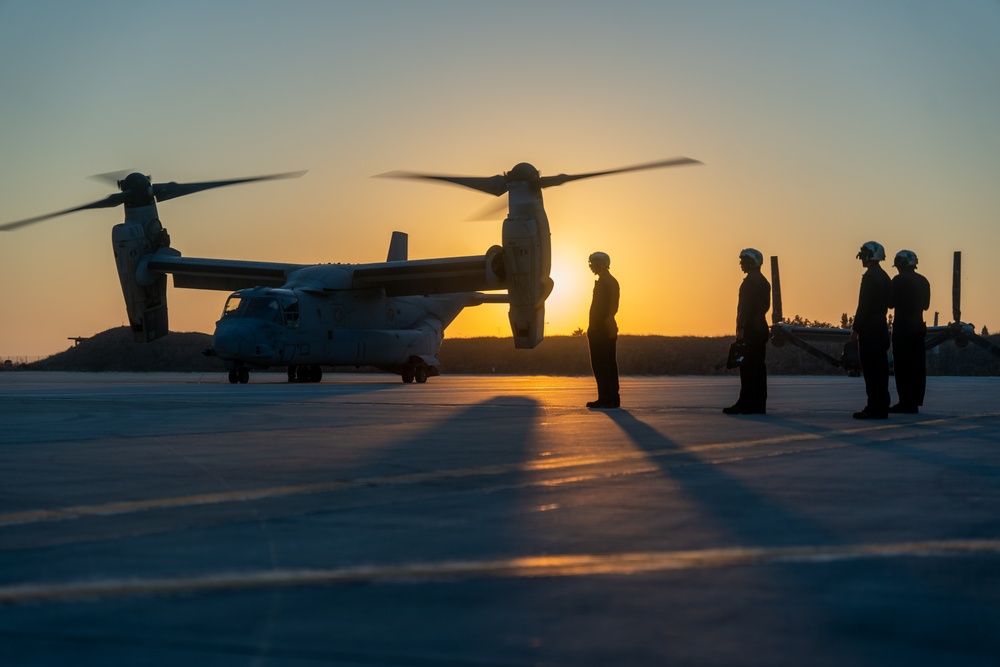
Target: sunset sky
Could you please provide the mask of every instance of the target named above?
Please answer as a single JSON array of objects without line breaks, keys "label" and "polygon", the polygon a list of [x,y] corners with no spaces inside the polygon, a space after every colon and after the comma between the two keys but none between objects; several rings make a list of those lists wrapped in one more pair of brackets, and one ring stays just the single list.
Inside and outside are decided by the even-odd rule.
[{"label": "sunset sky", "polygon": [[[592,282],[586,259],[595,249],[609,253],[622,288],[621,333],[712,336],[732,334],[739,281],[738,252],[749,245],[780,259],[785,314],[839,323],[841,312],[854,313],[862,268],[854,257],[863,241],[880,241],[891,257],[902,247],[915,251],[932,286],[931,310],[950,320],[952,252],[963,250],[962,319],[1000,331],[1000,1],[859,0],[555,1],[192,2],[0,0],[0,224],[101,200],[114,190],[89,176],[131,168],[160,182],[216,180],[307,169],[301,179],[231,187],[162,203],[159,212],[176,248],[188,256],[305,263],[382,261],[393,229],[409,232],[411,259],[479,254],[500,241],[500,221],[467,222],[494,199],[448,185],[370,178],[391,170],[490,176],[527,160],[545,175],[596,171],[682,155],[705,164],[580,181],[544,191],[552,234],[555,289],[547,304],[547,334],[566,334],[585,326]],[[121,208],[82,212],[0,235],[0,358],[48,355],[67,348],[70,336],[89,336],[127,321],[111,249],[111,228],[122,216]],[[170,288],[171,329],[212,332],[227,294]],[[487,305],[464,311],[447,336],[510,335],[505,306]]]}]

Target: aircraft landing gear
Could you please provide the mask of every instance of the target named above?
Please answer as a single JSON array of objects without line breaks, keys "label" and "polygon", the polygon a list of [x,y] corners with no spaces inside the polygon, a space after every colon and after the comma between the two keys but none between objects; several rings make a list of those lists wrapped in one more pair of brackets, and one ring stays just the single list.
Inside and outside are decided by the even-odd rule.
[{"label": "aircraft landing gear", "polygon": [[316,383],[321,381],[322,377],[322,368],[317,365],[290,365],[287,372],[288,378],[288,382],[311,383]]},{"label": "aircraft landing gear", "polygon": [[240,384],[245,384],[249,382],[249,371],[244,367],[238,367],[230,370],[228,376],[230,384],[242,383]]},{"label": "aircraft landing gear", "polygon": [[428,365],[425,362],[422,361],[410,364],[403,367],[401,374],[402,382],[407,384],[415,381],[420,384],[426,383],[430,374]]}]

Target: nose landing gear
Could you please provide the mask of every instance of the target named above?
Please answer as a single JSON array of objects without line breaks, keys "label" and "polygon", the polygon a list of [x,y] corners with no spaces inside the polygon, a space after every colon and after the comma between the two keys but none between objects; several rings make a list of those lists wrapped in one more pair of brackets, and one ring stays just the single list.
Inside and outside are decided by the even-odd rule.
[{"label": "nose landing gear", "polygon": [[249,371],[245,367],[239,366],[240,367],[235,367],[229,371],[229,383],[234,384],[238,383],[245,384],[249,382]]}]

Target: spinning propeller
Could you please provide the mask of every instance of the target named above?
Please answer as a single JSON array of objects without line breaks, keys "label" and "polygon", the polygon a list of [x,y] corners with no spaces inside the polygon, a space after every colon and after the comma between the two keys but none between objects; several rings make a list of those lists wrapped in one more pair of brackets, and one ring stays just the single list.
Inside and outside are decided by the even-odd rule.
[{"label": "spinning propeller", "polygon": [[592,177],[659,168],[702,163],[691,158],[681,157],[662,161],[642,164],[610,170],[573,175],[563,174],[543,177],[533,165],[526,163],[517,164],[511,171],[498,175],[487,177],[468,177],[425,174],[401,171],[395,171],[379,174],[380,177],[436,180],[451,183],[476,190],[499,197],[507,192],[511,182],[523,182],[534,188],[540,189],[561,185],[568,182]]},{"label": "spinning propeller", "polygon": [[[74,212],[91,209],[108,208],[124,205],[126,208],[151,205],[155,202],[160,202],[215,188],[250,182],[301,177],[306,171],[279,174],[228,180],[183,184],[173,182],[152,184],[150,177],[137,172],[130,173],[116,182],[120,192],[110,195],[104,199],[80,206],[44,215],[0,225],[0,231],[8,231]],[[97,176],[102,179],[113,178],[118,174],[112,173]]]}]

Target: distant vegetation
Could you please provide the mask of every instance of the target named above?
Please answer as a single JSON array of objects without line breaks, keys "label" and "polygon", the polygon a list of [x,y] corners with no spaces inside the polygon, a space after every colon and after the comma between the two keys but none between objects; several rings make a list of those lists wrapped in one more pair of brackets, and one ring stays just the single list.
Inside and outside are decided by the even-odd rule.
[{"label": "distant vegetation", "polygon": [[[175,333],[148,344],[135,343],[128,328],[120,327],[98,334],[63,352],[30,364],[7,364],[4,368],[15,369],[91,372],[224,372],[221,360],[202,355],[202,350],[211,346],[211,336],[203,333]],[[516,350],[510,338],[446,338],[439,356],[444,374],[526,374],[582,376],[590,374],[587,336],[550,336],[535,350]],[[622,375],[725,375],[738,372],[717,367],[725,359],[731,337],[713,337],[621,336],[618,345],[619,368]],[[1000,359],[971,344],[962,350],[948,342],[928,354],[928,372],[932,375],[1000,375]],[[791,345],[780,348],[767,347],[767,367],[771,375],[839,375],[844,372]],[[834,357],[840,357],[839,345],[826,343],[818,346]],[[342,367],[327,371],[356,371],[355,367]],[[1000,335],[987,337],[1000,346]]]}]

